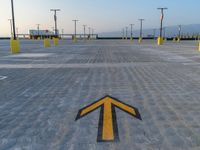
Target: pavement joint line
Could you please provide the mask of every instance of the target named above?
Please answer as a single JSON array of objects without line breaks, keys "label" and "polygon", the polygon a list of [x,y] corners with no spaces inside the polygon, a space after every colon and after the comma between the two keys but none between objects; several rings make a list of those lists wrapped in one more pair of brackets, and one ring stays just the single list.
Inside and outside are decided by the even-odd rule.
[{"label": "pavement joint line", "polygon": [[81,64],[75,63],[77,64],[0,64],[0,69],[17,69],[15,68],[25,69],[42,68],[46,69],[44,68],[103,68],[114,67],[118,68],[123,67],[131,67],[138,66],[142,65],[147,66],[151,65],[160,66],[168,64],[174,65],[179,64],[181,63],[172,63],[150,62],[137,62],[135,63],[114,63],[116,64],[110,63],[101,63],[95,64],[91,63]]}]

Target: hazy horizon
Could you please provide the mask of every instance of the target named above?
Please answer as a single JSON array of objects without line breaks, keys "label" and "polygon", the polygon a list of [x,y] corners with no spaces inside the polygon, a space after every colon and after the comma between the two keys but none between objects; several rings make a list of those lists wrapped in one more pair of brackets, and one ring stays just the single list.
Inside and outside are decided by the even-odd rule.
[{"label": "hazy horizon", "polygon": [[[135,24],[134,29],[135,30],[139,29],[140,25],[138,19],[143,17],[145,20],[144,25],[144,29],[159,28],[160,18],[160,13],[157,7],[169,7],[165,14],[164,26],[172,26],[180,24],[200,24],[200,16],[196,15],[200,1],[193,0],[186,2],[179,0],[170,1],[156,0],[143,0],[142,2],[137,0],[128,0],[125,2],[121,0],[108,0],[110,1],[102,0],[84,0],[84,2],[80,0],[73,1],[67,0],[59,0],[55,1],[45,0],[42,1],[38,0],[31,1],[23,0],[18,1],[14,0],[15,7],[16,27],[19,29],[19,33],[28,33],[29,29],[36,29],[36,24],[41,24],[41,29],[47,29],[51,30],[54,25],[53,14],[50,10],[52,8],[60,8],[62,12],[58,12],[58,26],[60,30],[64,29],[65,33],[74,33],[74,24],[72,21],[74,18],[79,20],[77,27],[77,32],[82,33],[83,29],[82,25],[85,24],[95,29],[95,33],[112,32],[121,31],[124,27],[129,25],[131,23]],[[8,20],[11,16],[10,0],[6,1],[1,0],[0,11],[0,36],[10,36],[10,25]]]}]

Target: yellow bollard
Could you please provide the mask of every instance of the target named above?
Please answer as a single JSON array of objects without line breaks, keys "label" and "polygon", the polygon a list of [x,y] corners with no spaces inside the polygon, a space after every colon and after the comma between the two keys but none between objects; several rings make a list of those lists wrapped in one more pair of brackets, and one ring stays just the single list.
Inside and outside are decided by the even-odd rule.
[{"label": "yellow bollard", "polygon": [[51,46],[50,41],[47,37],[45,40],[44,38],[44,47],[46,48]]},{"label": "yellow bollard", "polygon": [[60,45],[59,44],[59,38],[53,38],[54,44],[56,46]]},{"label": "yellow bollard", "polygon": [[134,40],[132,39],[134,38],[130,38],[131,43],[133,43]]},{"label": "yellow bollard", "polygon": [[158,37],[157,42],[158,45],[162,45],[163,43],[163,38],[162,37]]},{"label": "yellow bollard", "polygon": [[141,38],[139,38],[139,42],[138,40],[139,44],[141,44],[143,39]]},{"label": "yellow bollard", "polygon": [[200,42],[199,40],[198,47],[199,52],[200,50]]},{"label": "yellow bollard", "polygon": [[76,43],[77,43],[77,38],[73,38],[73,42]]},{"label": "yellow bollard", "polygon": [[20,52],[20,44],[19,40],[15,40],[11,39],[10,44],[11,52],[12,54],[16,54]]},{"label": "yellow bollard", "polygon": [[178,38],[177,41],[177,43],[180,43],[180,38]]}]

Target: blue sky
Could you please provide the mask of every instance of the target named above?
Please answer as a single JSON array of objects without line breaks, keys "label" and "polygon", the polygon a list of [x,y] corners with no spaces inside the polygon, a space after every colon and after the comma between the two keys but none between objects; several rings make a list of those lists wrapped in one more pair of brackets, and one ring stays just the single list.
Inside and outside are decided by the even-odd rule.
[{"label": "blue sky", "polygon": [[[59,29],[64,29],[68,33],[73,33],[74,29],[74,25],[72,21],[74,19],[80,20],[78,24],[78,32],[82,32],[83,28],[82,27],[83,24],[87,24],[89,26],[94,28],[96,32],[100,32],[121,31],[121,29],[131,23],[135,24],[135,29],[139,28],[138,18],[145,18],[146,20],[144,23],[144,28],[158,28],[159,26],[160,12],[155,8],[160,7],[168,7],[165,17],[165,26],[168,26],[182,24],[186,25],[189,24],[196,24],[200,23],[200,15],[197,14],[199,9],[200,4],[200,0],[14,0],[15,4],[16,21],[16,25],[19,29],[19,33],[28,33],[28,29],[35,29],[37,23],[41,24],[41,29],[52,29],[53,25],[53,13],[50,12],[49,8],[59,8],[62,10],[58,14],[58,23]],[[8,20],[11,16],[10,0],[0,0],[0,36],[7,36],[10,32],[10,28]]]}]

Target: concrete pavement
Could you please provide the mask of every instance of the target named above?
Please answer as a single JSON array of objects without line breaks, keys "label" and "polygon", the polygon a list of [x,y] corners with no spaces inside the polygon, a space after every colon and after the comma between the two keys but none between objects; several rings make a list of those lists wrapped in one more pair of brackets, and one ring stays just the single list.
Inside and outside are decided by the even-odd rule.
[{"label": "concrete pavement", "polygon": [[[8,41],[0,41],[0,150],[66,150],[178,150],[200,150],[200,54],[197,50],[197,42],[183,42],[179,44],[170,42],[165,43],[163,46],[157,46],[151,41],[144,41],[143,45],[135,44],[131,44],[130,41],[116,40],[100,40],[85,43],[80,40],[76,45],[70,41],[62,41],[58,47],[43,48],[42,41],[21,41],[22,53],[15,55],[10,55],[9,50]],[[136,119],[116,108],[116,115],[118,124],[119,136],[120,141],[116,142],[97,142],[98,125],[100,108],[80,120],[74,121],[79,110],[105,96],[110,95],[129,105],[136,107],[139,111],[143,121]]]}]

